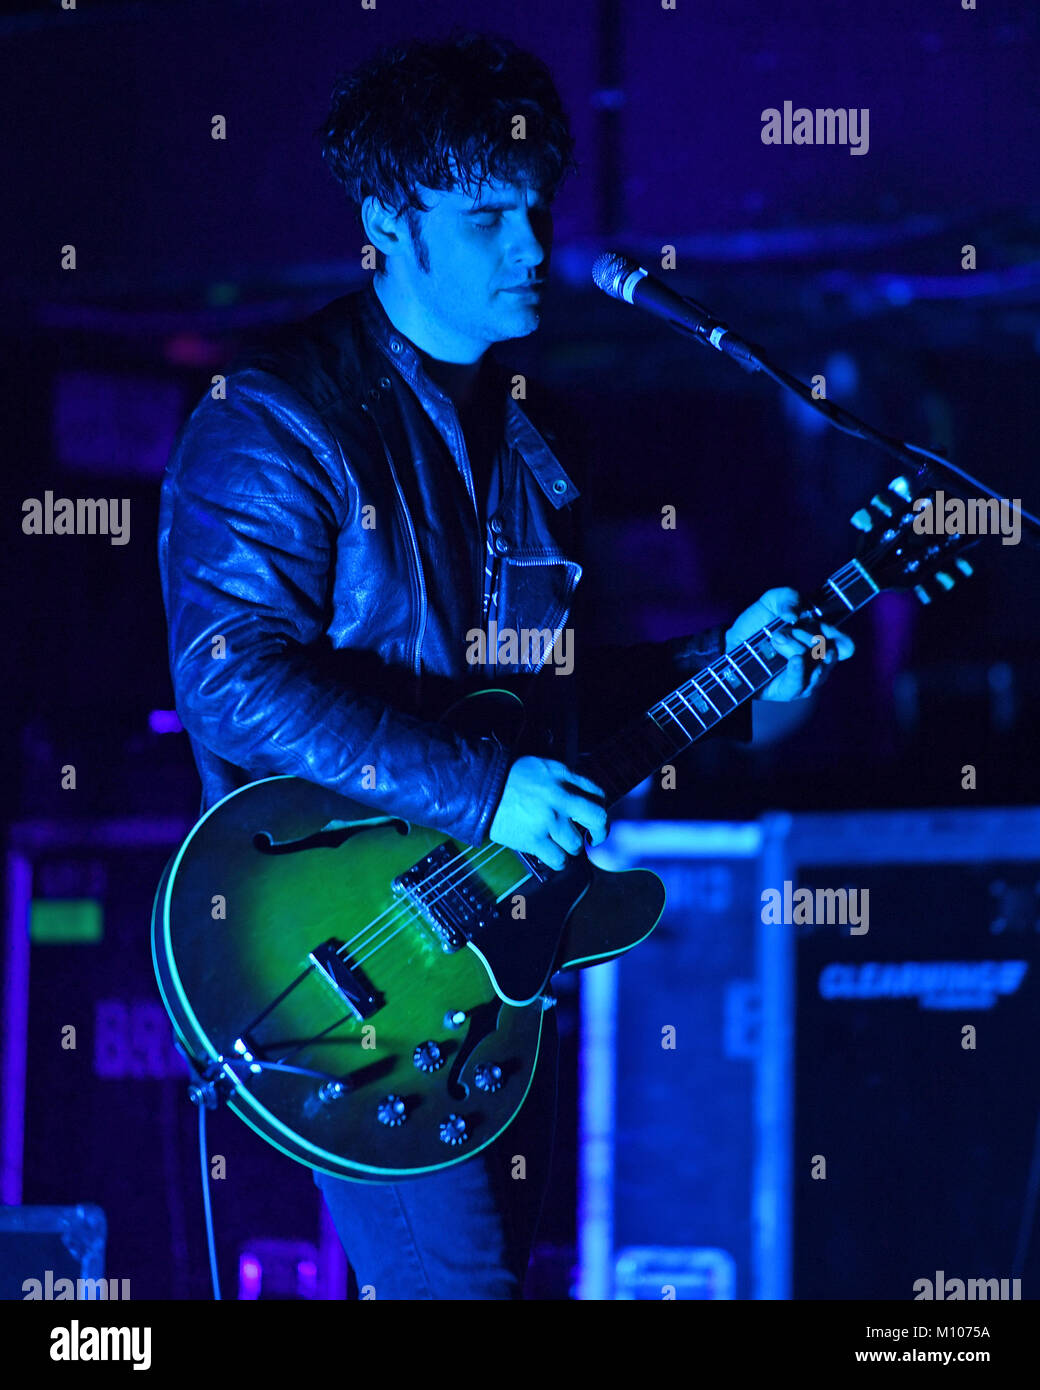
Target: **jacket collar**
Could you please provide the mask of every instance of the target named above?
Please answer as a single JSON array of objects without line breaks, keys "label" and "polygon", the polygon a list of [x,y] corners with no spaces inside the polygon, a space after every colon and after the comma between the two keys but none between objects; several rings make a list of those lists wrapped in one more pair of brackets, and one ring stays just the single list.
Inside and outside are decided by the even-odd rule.
[{"label": "jacket collar", "polygon": [[390,320],[374,288],[374,281],[370,280],[359,296],[359,310],[364,331],[422,399],[432,396],[450,404],[449,399],[431,380],[425,371],[415,346]]},{"label": "jacket collar", "polygon": [[[554,508],[558,509],[576,500],[580,495],[579,490],[565,472],[546,441],[512,395],[510,374],[492,356],[490,366],[506,398],[505,430],[506,444],[519,454],[530,470],[539,486]],[[375,291],[373,281],[369,282],[359,295],[360,318],[364,331],[399,372],[422,402],[429,401],[454,408],[449,398],[430,378],[413,343],[392,324]]]}]

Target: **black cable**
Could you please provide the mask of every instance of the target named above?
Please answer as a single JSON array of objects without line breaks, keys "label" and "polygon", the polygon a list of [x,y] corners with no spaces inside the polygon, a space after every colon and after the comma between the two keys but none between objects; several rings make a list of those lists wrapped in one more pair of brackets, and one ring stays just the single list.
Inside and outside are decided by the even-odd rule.
[{"label": "black cable", "polygon": [[[210,1062],[201,1080],[189,1085],[189,1098],[197,1106],[199,1115],[199,1154],[208,1255],[214,1301],[222,1301],[216,1254],[206,1136],[206,1111],[217,1107],[222,1095],[220,1088],[230,1089],[234,1085],[227,1072],[236,1065],[262,1070],[275,1070],[312,1077],[345,1091],[350,1085],[328,1074],[284,1063],[272,1062],[258,1063],[241,1058]],[[178,1049],[187,1057],[182,1047]]]},{"label": "black cable", "polygon": [[210,1191],[210,1177],[207,1159],[206,1136],[206,1112],[208,1105],[206,1097],[192,1094],[192,1098],[197,1105],[199,1116],[199,1144],[203,1197],[210,1269],[214,1300],[222,1301],[218,1270],[217,1266]]},{"label": "black cable", "polygon": [[[723,352],[749,372],[762,372],[822,417],[832,426],[843,433],[874,445],[904,466],[917,468],[916,478],[931,483],[919,458],[926,458],[957,479],[993,499],[1002,500],[994,490],[948,459],[930,450],[885,434],[826,397],[818,397],[803,381],[765,359],[765,350],[755,343],[747,343],[730,333],[726,324],[717,324],[720,336],[718,341],[693,327],[673,322],[670,327],[683,336]],[[1030,525],[1033,544],[1040,544],[1040,517],[1022,507],[1019,500],[1018,513]],[[707,309],[689,296],[680,297],[707,320],[712,317]],[[729,349],[724,344],[728,335],[733,341]]]}]

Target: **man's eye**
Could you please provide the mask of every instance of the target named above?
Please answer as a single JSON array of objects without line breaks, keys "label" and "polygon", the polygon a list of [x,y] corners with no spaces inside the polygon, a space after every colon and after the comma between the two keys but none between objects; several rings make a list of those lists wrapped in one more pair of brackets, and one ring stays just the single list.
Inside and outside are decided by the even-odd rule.
[{"label": "man's eye", "polygon": [[490,230],[498,226],[501,220],[500,214],[488,215],[487,220],[483,221],[474,221],[473,224],[478,230]]}]

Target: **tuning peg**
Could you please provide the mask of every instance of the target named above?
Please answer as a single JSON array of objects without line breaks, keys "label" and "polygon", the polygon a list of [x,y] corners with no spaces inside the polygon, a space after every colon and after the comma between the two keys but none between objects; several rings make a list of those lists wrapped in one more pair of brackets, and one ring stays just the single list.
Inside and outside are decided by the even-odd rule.
[{"label": "tuning peg", "polygon": [[903,476],[899,476],[889,483],[889,490],[895,493],[908,502],[911,500],[911,490],[908,480]]},{"label": "tuning peg", "polygon": [[943,571],[936,571],[935,577],[938,582],[944,589],[948,591],[954,587],[954,579],[947,573]]},{"label": "tuning peg", "polygon": [[969,562],[965,559],[959,557],[955,559],[955,564],[962,574],[970,577],[973,573],[973,568]]},{"label": "tuning peg", "polygon": [[892,513],[892,509],[878,494],[871,498],[871,505],[881,512],[885,517],[891,517]]},{"label": "tuning peg", "polygon": [[914,589],[914,593],[923,605],[927,605],[931,603],[931,598],[928,594],[923,585],[916,585]]},{"label": "tuning peg", "polygon": [[866,509],[859,509],[851,518],[851,524],[856,528],[867,533],[873,529],[873,521],[869,513]]}]

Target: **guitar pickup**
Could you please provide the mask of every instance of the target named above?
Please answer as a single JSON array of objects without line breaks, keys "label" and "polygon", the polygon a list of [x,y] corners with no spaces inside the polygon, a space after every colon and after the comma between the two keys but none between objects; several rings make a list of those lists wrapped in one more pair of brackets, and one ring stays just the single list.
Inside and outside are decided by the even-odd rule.
[{"label": "guitar pickup", "polygon": [[336,992],[342,1001],[358,1021],[364,1021],[378,1011],[383,1001],[372,989],[360,970],[349,962],[348,958],[342,954],[343,943],[334,939],[330,939],[309,953],[308,958],[317,972]]},{"label": "guitar pickup", "polygon": [[452,841],[445,841],[391,882],[394,895],[406,898],[420,913],[423,921],[431,928],[443,950],[448,953],[456,952],[486,928],[496,915],[496,903],[486,885],[468,868],[459,869],[460,855]]}]

